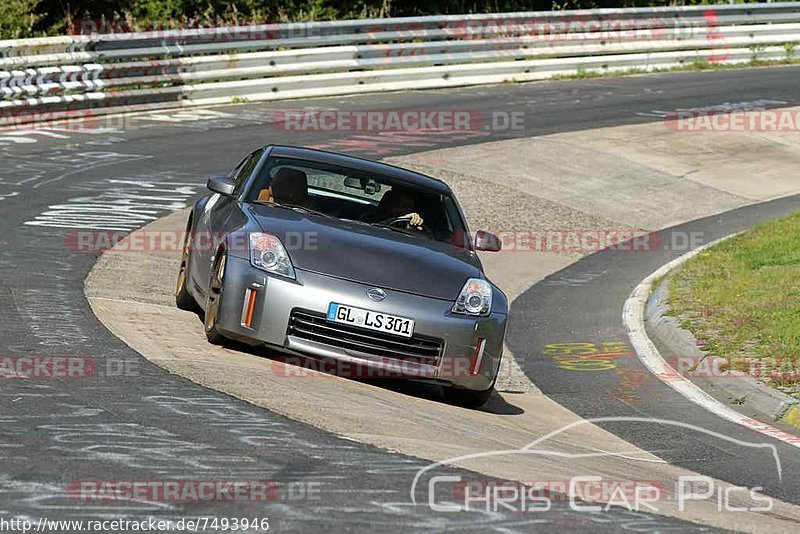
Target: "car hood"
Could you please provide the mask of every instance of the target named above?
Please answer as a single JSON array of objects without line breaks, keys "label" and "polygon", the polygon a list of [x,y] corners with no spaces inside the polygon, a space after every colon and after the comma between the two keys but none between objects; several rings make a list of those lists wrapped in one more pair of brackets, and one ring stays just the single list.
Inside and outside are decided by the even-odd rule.
[{"label": "car hood", "polygon": [[480,263],[475,255],[464,249],[449,244],[412,236],[355,222],[344,221],[265,205],[250,205],[250,213],[262,229],[279,237],[288,251],[295,268],[358,282],[363,284],[446,300],[455,300],[468,278],[482,278]]}]

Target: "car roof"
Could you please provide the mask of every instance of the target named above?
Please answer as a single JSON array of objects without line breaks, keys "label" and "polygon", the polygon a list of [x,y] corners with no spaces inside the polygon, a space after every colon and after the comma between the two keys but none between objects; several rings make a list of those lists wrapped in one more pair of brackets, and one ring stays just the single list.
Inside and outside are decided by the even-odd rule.
[{"label": "car roof", "polygon": [[384,163],[344,154],[302,147],[283,145],[268,145],[269,156],[292,158],[345,167],[365,172],[378,174],[400,182],[423,188],[436,190],[438,192],[453,195],[450,187],[441,180],[419,173]]}]

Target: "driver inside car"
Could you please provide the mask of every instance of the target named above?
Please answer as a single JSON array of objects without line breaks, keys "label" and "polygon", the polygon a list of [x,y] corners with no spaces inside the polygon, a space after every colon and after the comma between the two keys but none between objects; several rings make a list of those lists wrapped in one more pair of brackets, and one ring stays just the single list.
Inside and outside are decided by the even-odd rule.
[{"label": "driver inside car", "polygon": [[269,186],[260,190],[258,197],[259,201],[299,206],[303,207],[309,205],[308,182],[308,178],[306,173],[299,170],[288,167],[281,167],[270,182]]},{"label": "driver inside car", "polygon": [[395,187],[386,193],[381,199],[375,211],[362,219],[366,222],[373,223],[386,222],[393,219],[404,218],[409,218],[409,226],[419,229],[423,226],[424,220],[416,210],[415,205],[414,197],[409,191]]}]

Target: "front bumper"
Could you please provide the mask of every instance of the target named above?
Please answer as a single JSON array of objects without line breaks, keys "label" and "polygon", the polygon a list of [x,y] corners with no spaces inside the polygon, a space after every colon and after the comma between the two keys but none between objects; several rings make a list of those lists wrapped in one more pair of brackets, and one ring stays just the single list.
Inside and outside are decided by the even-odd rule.
[{"label": "front bumper", "polygon": [[[229,256],[227,261],[221,311],[217,326],[229,337],[249,343],[263,343],[299,353],[321,358],[329,358],[378,371],[370,376],[396,376],[399,370],[407,378],[438,382],[472,390],[485,390],[492,386],[498,371],[502,354],[507,315],[496,311],[486,317],[473,317],[451,313],[453,302],[389,290],[384,301],[375,302],[367,297],[366,290],[371,286],[296,269],[297,281],[274,276],[252,266],[247,259]],[[442,340],[440,354],[436,361],[407,359],[403,357],[390,358],[344,347],[339,347],[290,333],[289,322],[294,311],[309,312],[324,316],[331,301],[415,319],[414,335],[430,339]]]}]

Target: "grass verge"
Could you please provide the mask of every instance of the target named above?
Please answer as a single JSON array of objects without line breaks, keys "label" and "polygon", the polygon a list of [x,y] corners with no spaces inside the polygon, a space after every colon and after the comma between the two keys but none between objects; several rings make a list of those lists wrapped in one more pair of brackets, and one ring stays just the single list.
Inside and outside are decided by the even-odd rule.
[{"label": "grass verge", "polygon": [[[762,224],[740,235],[723,242],[689,261],[674,271],[668,279],[670,314],[679,317],[682,327],[691,331],[708,353],[727,359],[731,369],[746,371],[766,379],[772,385],[800,399],[800,377],[796,371],[800,357],[800,211],[788,217]],[[758,365],[758,373],[753,373],[754,365]]]},{"label": "grass verge", "polygon": [[618,77],[648,74],[706,71],[713,71],[793,65],[800,64],[800,58],[795,58],[794,53],[785,59],[766,60],[756,59],[743,63],[712,63],[705,61],[697,61],[669,67],[647,69],[638,67],[623,70],[579,69],[573,74],[561,74],[553,76],[551,80],[566,80],[599,78]]}]

